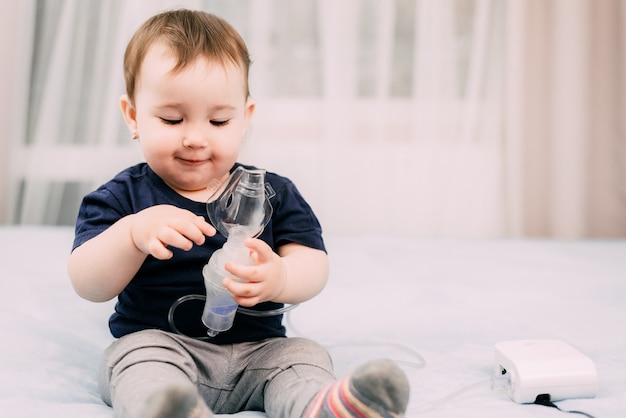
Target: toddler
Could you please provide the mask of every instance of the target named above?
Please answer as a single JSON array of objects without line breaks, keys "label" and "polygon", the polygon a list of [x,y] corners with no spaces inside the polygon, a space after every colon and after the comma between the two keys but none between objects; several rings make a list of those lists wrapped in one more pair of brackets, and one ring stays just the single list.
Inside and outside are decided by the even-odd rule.
[{"label": "toddler", "polygon": [[[248,410],[265,411],[269,417],[402,417],[408,403],[409,387],[404,373],[389,360],[378,360],[367,363],[337,382],[327,350],[309,339],[286,337],[281,315],[260,317],[238,314],[231,329],[208,339],[201,320],[203,303],[195,301],[179,304],[172,319],[168,317],[171,306],[183,296],[205,293],[202,269],[212,254],[226,242],[208,221],[206,206],[216,182],[224,182],[237,167],[240,148],[256,106],[248,91],[249,55],[244,41],[231,25],[218,17],[201,11],[173,10],[153,16],[140,27],[129,42],[124,57],[125,94],[120,99],[122,114],[134,140],[139,141],[146,162],[126,169],[82,200],[67,270],[75,290],[81,297],[96,302],[118,298],[108,324],[116,340],[105,350],[99,377],[103,400],[114,408],[116,417],[143,418],[197,418]],[[257,310],[271,310],[308,300],[324,289],[328,275],[328,262],[318,220],[291,180],[268,171],[265,180],[276,193],[270,200],[274,213],[260,236],[245,240],[254,264],[247,266],[228,263],[223,283],[239,305]]]}]

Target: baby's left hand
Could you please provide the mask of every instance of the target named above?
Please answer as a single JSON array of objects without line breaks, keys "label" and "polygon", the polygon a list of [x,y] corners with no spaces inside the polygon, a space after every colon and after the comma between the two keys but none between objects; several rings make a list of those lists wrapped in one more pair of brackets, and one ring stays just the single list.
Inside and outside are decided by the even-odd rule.
[{"label": "baby's left hand", "polygon": [[245,266],[232,263],[226,263],[225,270],[245,282],[241,282],[229,277],[224,279],[223,284],[240,306],[250,307],[262,302],[271,301],[278,297],[283,290],[287,279],[287,273],[286,264],[282,258],[272,250],[270,246],[262,240],[252,238],[245,241],[246,245],[251,251],[251,255],[254,265],[250,266]]}]

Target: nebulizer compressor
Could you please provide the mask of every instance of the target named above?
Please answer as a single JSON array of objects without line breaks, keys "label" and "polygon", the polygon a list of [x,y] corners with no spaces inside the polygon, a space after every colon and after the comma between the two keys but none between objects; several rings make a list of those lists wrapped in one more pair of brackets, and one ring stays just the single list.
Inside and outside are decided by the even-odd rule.
[{"label": "nebulizer compressor", "polygon": [[214,252],[202,271],[207,295],[189,295],[181,297],[173,303],[168,314],[169,324],[173,331],[180,333],[174,322],[174,312],[179,305],[190,300],[205,300],[202,316],[202,322],[207,328],[207,337],[211,338],[231,328],[237,312],[248,315],[261,317],[279,315],[292,309],[298,305],[286,305],[282,308],[263,311],[248,309],[239,306],[227,289],[222,284],[223,279],[228,276],[233,277],[225,269],[225,264],[229,262],[241,265],[253,265],[248,250],[244,243],[247,238],[258,237],[268,223],[273,210],[269,200],[273,195],[273,191],[269,185],[265,183],[265,169],[248,169],[239,165],[225,182],[221,184],[213,194],[206,205],[209,219],[218,231],[228,239],[222,248]]}]

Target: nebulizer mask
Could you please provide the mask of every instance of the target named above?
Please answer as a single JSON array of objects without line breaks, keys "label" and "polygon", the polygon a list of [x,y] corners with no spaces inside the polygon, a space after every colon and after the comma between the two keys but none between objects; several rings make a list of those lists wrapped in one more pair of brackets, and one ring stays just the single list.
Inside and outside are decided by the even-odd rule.
[{"label": "nebulizer mask", "polygon": [[232,230],[236,229],[248,237],[255,237],[259,235],[270,220],[273,210],[268,198],[273,197],[273,190],[265,182],[265,170],[259,169],[248,169],[238,166],[229,177],[212,195],[207,204],[207,211],[210,221],[221,234],[228,238]]},{"label": "nebulizer mask", "polygon": [[259,236],[270,219],[273,210],[269,200],[274,194],[269,184],[265,183],[265,169],[249,169],[239,166],[233,172],[226,181],[218,186],[206,205],[209,218],[214,227],[228,239],[221,249],[215,251],[203,269],[206,296],[200,295],[189,295],[179,298],[169,310],[168,319],[172,330],[179,333],[173,318],[175,309],[183,302],[194,299],[206,300],[201,320],[207,328],[207,334],[209,338],[231,328],[236,312],[261,317],[279,315],[292,309],[297,305],[287,305],[282,308],[264,311],[253,310],[240,307],[222,283],[224,277],[232,277],[236,280],[240,280],[226,271],[224,267],[227,262],[240,265],[252,265],[249,250],[244,244],[246,239]]}]

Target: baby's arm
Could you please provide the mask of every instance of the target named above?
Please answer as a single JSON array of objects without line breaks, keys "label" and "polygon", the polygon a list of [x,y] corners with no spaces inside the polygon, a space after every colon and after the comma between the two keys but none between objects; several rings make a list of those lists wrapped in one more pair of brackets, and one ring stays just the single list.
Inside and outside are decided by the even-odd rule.
[{"label": "baby's arm", "polygon": [[328,261],[326,252],[294,243],[287,244],[278,248],[278,255],[263,241],[256,239],[250,239],[245,243],[251,250],[255,266],[241,266],[228,263],[225,269],[232,274],[245,280],[245,282],[238,282],[230,278],[225,279],[224,284],[233,295],[235,300],[242,306],[253,306],[261,302],[270,301],[282,303],[299,303],[310,299],[318,294],[326,285],[328,277]]},{"label": "baby's arm", "polygon": [[328,260],[327,254],[324,251],[307,247],[299,244],[292,243],[283,246],[279,249],[279,253],[282,259],[285,264],[287,273],[284,288],[277,297],[271,300],[283,303],[300,303],[312,298],[321,292],[327,283],[329,271]]},{"label": "baby's arm", "polygon": [[169,259],[173,253],[166,247],[170,246],[186,250],[192,249],[193,244],[203,245],[206,235],[211,236],[215,234],[215,229],[202,218],[189,211],[169,205],[158,205],[120,219],[103,232],[76,248],[69,257],[68,272],[74,289],[81,297],[96,302],[108,301],[118,295],[134,277],[147,256],[151,255],[158,259]]}]

